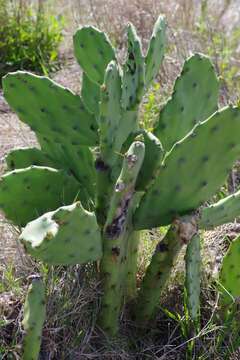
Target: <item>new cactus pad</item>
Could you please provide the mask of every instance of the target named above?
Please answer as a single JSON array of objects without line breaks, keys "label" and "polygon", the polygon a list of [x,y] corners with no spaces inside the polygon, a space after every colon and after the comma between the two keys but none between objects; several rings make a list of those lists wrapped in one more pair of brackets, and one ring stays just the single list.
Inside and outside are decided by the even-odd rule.
[{"label": "new cactus pad", "polygon": [[140,103],[142,95],[144,90],[145,80],[145,69],[144,58],[142,52],[140,40],[136,33],[136,31],[132,24],[129,24],[127,29],[128,41],[128,56],[126,62],[123,67],[123,75],[122,98],[122,104],[123,108],[129,110],[133,109]]},{"label": "new cactus pad", "polygon": [[166,22],[164,17],[160,15],[156,22],[154,26],[152,35],[149,44],[147,52],[145,59],[145,86],[148,87],[156,77],[159,71],[160,66],[162,62],[164,55],[166,39],[165,40],[166,34]]},{"label": "new cactus pad", "polygon": [[[186,258],[186,282],[189,312],[194,320],[199,312],[200,260],[199,229],[209,229],[232,220],[240,214],[239,191],[212,205],[212,198],[225,182],[230,170],[240,155],[240,108],[231,105],[222,109],[218,108],[219,83],[210,59],[202,54],[194,54],[185,61],[182,71],[176,81],[171,98],[161,107],[152,133],[143,128],[139,118],[141,100],[157,75],[164,55],[166,31],[165,17],[160,16],[155,24],[146,54],[142,50],[141,41],[132,23],[127,26],[127,54],[123,63],[119,63],[114,49],[106,35],[92,26],[81,27],[74,36],[74,50],[76,58],[83,71],[81,97],[51,80],[25,72],[9,73],[3,80],[4,96],[19,118],[35,132],[40,148],[15,149],[5,156],[9,171],[0,179],[0,207],[8,219],[21,228],[20,240],[26,251],[36,259],[51,265],[72,265],[100,261],[100,273],[102,292],[101,306],[98,323],[111,337],[117,334],[122,305],[130,299],[133,303],[136,322],[143,324],[152,318],[158,306],[161,293],[168,280],[179,253],[187,247]],[[138,290],[136,284],[140,231],[161,226],[168,226],[166,234],[158,243]],[[232,266],[232,256],[229,256],[226,267]],[[28,336],[35,342],[35,333],[30,332]]]},{"label": "new cactus pad", "polygon": [[200,238],[199,234],[195,234],[190,241],[187,247],[185,258],[186,262],[186,273],[185,284],[187,295],[187,304],[189,313],[191,320],[195,321],[198,319],[200,307],[199,297],[200,295],[200,266],[201,262],[200,247]]},{"label": "new cactus pad", "polygon": [[45,320],[46,312],[46,308],[45,289],[42,280],[38,277],[33,278],[28,290],[24,307],[24,315],[22,323],[24,330],[23,353],[22,360],[38,360],[41,343],[41,339],[43,326]]},{"label": "new cactus pad", "polygon": [[220,289],[221,293],[221,300],[225,305],[233,303],[239,300],[240,294],[240,271],[239,267],[240,259],[240,237],[237,237],[230,245],[228,250],[223,259],[222,265],[219,276],[219,280],[221,287]]}]

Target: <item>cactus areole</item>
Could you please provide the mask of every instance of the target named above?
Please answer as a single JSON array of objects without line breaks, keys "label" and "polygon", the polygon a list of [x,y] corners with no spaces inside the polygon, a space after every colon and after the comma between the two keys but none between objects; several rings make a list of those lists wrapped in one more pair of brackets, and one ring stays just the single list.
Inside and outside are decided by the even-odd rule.
[{"label": "cactus areole", "polygon": [[[166,25],[164,17],[160,16],[155,25],[147,51],[143,53],[140,40],[133,25],[127,27],[127,54],[125,63],[119,64],[110,41],[104,33],[91,26],[81,27],[74,36],[74,52],[83,72],[81,96],[47,78],[20,71],[8,74],[3,80],[4,96],[21,121],[27,125],[35,132],[40,148],[15,149],[5,156],[9,171],[2,176],[0,183],[0,206],[7,218],[22,229],[20,240],[28,253],[36,259],[52,265],[62,264],[69,265],[100,261],[100,274],[102,281],[102,297],[98,323],[111,337],[117,334],[122,304],[130,299],[135,301],[134,311],[136,320],[143,323],[151,319],[158,305],[161,292],[167,281],[180,251],[187,244],[189,248],[186,255],[190,313],[195,318],[198,312],[199,285],[196,290],[192,289],[192,279],[199,284],[199,229],[207,229],[232,220],[240,213],[239,193],[232,195],[208,207],[203,207],[224,183],[229,171],[240,155],[240,108],[232,106],[218,109],[219,82],[209,57],[196,53],[185,61],[182,71],[175,83],[172,95],[161,109],[152,132],[142,128],[139,122],[139,106],[144,95],[158,73],[164,54]],[[136,286],[137,260],[140,230],[169,225],[165,236],[158,244],[138,290]]]}]

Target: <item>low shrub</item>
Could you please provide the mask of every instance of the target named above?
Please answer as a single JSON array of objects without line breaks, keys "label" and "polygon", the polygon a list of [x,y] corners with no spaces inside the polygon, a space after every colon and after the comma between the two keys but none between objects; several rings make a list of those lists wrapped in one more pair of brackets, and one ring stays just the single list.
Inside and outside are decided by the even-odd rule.
[{"label": "low shrub", "polygon": [[0,0],[0,78],[9,71],[13,71],[21,69],[30,70],[39,73],[47,74],[59,66],[59,59],[58,48],[62,38],[62,20],[48,14],[42,0],[38,1],[37,5],[26,0],[18,1]]}]

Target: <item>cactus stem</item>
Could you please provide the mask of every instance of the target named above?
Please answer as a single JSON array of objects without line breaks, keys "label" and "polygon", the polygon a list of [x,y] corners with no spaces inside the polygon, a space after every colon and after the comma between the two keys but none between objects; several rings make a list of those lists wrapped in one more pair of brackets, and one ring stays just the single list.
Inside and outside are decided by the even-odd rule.
[{"label": "cactus stem", "polygon": [[118,321],[120,309],[123,301],[128,254],[128,243],[132,227],[132,215],[136,205],[136,200],[140,197],[134,190],[137,177],[139,173],[144,157],[145,147],[142,141],[134,141],[125,155],[123,162],[122,170],[115,186],[113,195],[110,201],[110,205],[106,223],[103,229],[103,256],[101,264],[101,271],[103,275],[103,290],[102,305],[99,318],[99,324],[110,336],[115,336],[118,330]]},{"label": "cactus stem", "polygon": [[172,224],[164,238],[158,243],[150,263],[148,267],[139,292],[135,315],[136,321],[140,324],[144,324],[152,318],[158,305],[160,295],[166,283],[169,278],[175,262],[184,244],[188,243],[197,231],[197,215],[190,215],[175,220]]},{"label": "cactus stem", "polygon": [[128,245],[128,255],[126,273],[126,287],[125,292],[127,300],[135,299],[137,292],[136,276],[137,272],[137,265],[139,241],[140,233],[138,232],[132,232],[130,238],[129,236]]}]

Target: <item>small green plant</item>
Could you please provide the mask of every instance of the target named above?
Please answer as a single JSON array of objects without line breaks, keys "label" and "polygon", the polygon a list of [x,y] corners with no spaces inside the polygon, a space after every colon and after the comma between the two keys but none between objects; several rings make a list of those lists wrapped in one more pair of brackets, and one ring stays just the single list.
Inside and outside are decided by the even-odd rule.
[{"label": "small green plant", "polygon": [[[122,66],[117,62],[115,52],[106,35],[94,27],[88,26],[79,29],[74,36],[74,48],[76,57],[83,70],[83,77],[81,97],[45,77],[41,77],[25,72],[9,73],[3,80],[4,96],[21,120],[30,126],[37,136],[41,149],[31,148],[13,150],[5,158],[10,171],[0,178],[0,206],[11,221],[23,228],[20,240],[28,253],[37,259],[51,265],[75,265],[100,260],[100,271],[102,282],[102,297],[98,324],[111,336],[117,335],[119,316],[124,300],[134,302],[133,316],[139,325],[144,325],[154,316],[161,294],[181,250],[187,243],[186,266],[186,284],[188,313],[194,322],[198,322],[199,306],[200,247],[198,234],[200,229],[209,229],[232,220],[240,213],[240,191],[208,207],[201,206],[213,196],[224,183],[229,171],[240,154],[240,108],[231,106],[218,110],[218,80],[210,60],[202,54],[195,54],[185,61],[181,75],[177,78],[172,96],[162,108],[151,133],[139,127],[139,107],[143,95],[157,74],[163,57],[165,42],[165,19],[160,16],[155,25],[146,56],[142,52],[140,40],[132,24],[127,27],[128,53],[126,61]],[[168,231],[157,245],[139,290],[136,285],[139,231],[167,225]]]},{"label": "small green plant", "polygon": [[58,64],[58,48],[62,38],[61,29],[61,22],[54,17],[46,13],[42,1],[39,0],[38,5],[30,4],[26,1],[16,2],[11,2],[7,0],[0,0],[0,78],[8,72],[22,69],[26,69],[45,74],[54,69]]}]

